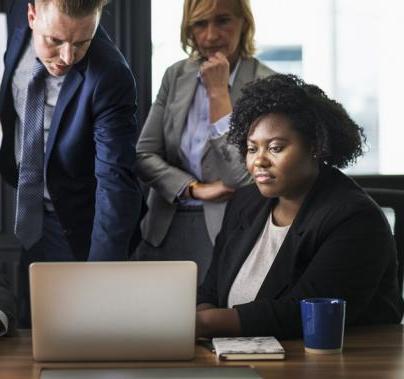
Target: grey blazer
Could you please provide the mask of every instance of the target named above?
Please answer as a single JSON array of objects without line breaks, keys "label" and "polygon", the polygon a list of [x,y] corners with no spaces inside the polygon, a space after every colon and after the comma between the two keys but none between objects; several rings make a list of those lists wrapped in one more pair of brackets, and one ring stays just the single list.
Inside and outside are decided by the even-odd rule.
[{"label": "grey blazer", "polygon": [[[142,235],[145,240],[154,246],[158,246],[164,238],[169,228],[176,209],[177,194],[191,181],[195,179],[182,165],[180,153],[181,138],[186,121],[187,114],[197,87],[197,74],[199,70],[199,63],[188,59],[177,62],[166,70],[157,98],[152,106],[138,141],[137,146],[137,163],[138,175],[150,188],[148,200],[148,211],[142,223]],[[202,174],[205,181],[209,182],[221,180],[229,187],[237,188],[250,182],[250,177],[240,159],[239,153],[235,147],[228,144],[225,135],[207,142],[202,160]],[[231,99],[233,104],[240,97],[242,87],[247,83],[257,78],[270,75],[274,72],[253,58],[241,59],[237,73],[230,92]],[[226,202],[204,202],[204,214],[209,235],[213,243],[222,223]]]}]

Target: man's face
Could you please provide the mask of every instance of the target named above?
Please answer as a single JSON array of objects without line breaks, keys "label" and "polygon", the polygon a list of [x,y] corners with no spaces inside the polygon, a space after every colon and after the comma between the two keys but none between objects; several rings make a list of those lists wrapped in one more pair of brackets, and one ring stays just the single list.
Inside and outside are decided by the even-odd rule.
[{"label": "man's face", "polygon": [[38,1],[35,6],[29,2],[28,7],[28,21],[32,32],[34,47],[37,56],[44,65],[49,73],[54,76],[61,76],[66,74],[74,64],[78,62],[84,57],[88,50],[92,39],[96,31],[100,17],[100,11],[96,11],[89,15],[78,18],[71,17],[61,12],[51,0],[48,4],[44,4]]}]

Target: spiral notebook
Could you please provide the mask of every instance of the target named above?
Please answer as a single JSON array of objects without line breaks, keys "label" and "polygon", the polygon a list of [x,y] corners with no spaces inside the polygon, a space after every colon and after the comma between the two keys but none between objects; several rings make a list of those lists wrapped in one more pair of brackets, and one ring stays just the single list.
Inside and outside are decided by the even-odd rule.
[{"label": "spiral notebook", "polygon": [[212,344],[215,350],[217,357],[222,360],[277,360],[285,358],[285,350],[276,338],[271,336],[267,336],[265,337],[237,337],[215,338],[212,339]]}]

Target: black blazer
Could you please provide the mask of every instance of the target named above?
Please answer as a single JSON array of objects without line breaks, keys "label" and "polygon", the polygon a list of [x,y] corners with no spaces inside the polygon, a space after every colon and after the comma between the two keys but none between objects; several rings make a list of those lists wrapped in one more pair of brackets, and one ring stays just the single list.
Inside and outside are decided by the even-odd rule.
[{"label": "black blazer", "polygon": [[[242,335],[273,335],[279,338],[293,338],[301,336],[301,326],[299,300],[312,297],[333,297],[344,298],[347,302],[346,325],[386,323],[400,323],[403,312],[403,303],[399,290],[397,272],[397,255],[391,230],[381,210],[361,188],[337,169],[324,167],[301,207],[254,301],[235,306],[240,316]],[[263,228],[276,199],[263,198],[254,184],[238,190],[227,207],[222,229],[217,238],[213,260],[205,281],[198,291],[198,303],[211,303],[219,307],[226,307],[230,288],[240,268],[252,249]]]}]

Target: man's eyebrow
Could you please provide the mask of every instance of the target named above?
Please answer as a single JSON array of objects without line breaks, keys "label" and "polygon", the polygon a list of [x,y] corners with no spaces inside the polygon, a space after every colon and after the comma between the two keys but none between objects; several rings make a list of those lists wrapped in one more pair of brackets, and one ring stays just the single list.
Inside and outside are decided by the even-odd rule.
[{"label": "man's eyebrow", "polygon": [[[71,42],[73,44],[82,44],[88,42],[89,42],[94,38],[88,38],[83,40]],[[45,37],[50,38],[51,38],[56,41],[61,42],[66,42],[66,41],[60,38],[50,35],[45,35]]]},{"label": "man's eyebrow", "polygon": [[73,44],[82,43],[88,42],[92,40],[92,38],[87,38],[89,39],[81,40],[82,41],[77,41],[73,42]]}]

